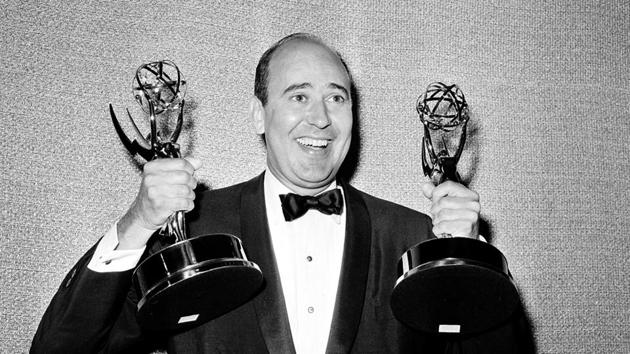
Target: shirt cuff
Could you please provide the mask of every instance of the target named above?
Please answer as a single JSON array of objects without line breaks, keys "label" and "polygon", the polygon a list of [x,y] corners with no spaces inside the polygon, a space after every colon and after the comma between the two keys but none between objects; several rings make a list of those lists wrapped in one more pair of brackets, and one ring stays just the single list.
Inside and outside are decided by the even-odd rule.
[{"label": "shirt cuff", "polygon": [[118,245],[117,224],[114,224],[102,238],[99,242],[90,262],[88,264],[88,268],[93,271],[101,273],[108,272],[120,272],[133,269],[138,263],[146,247],[146,246],[140,249],[128,250],[115,250]]}]

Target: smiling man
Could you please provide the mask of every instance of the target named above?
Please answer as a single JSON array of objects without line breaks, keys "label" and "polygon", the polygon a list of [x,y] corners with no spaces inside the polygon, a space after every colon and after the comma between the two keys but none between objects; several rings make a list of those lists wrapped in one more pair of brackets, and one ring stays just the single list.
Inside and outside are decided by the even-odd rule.
[{"label": "smiling man", "polygon": [[283,184],[298,194],[314,195],[325,189],[334,179],[350,147],[353,121],[350,77],[338,55],[314,39],[306,37],[299,40],[292,37],[280,44],[268,68],[270,73],[265,93],[257,93],[257,97],[252,98],[250,105],[251,114],[258,134],[265,134],[267,149],[267,162],[269,171]]},{"label": "smiling man", "polygon": [[371,196],[354,188],[337,175],[352,143],[353,117],[352,79],[340,56],[318,38],[308,34],[294,34],[279,41],[262,55],[256,71],[255,96],[250,100],[249,109],[257,133],[264,136],[267,149],[267,170],[259,176],[234,186],[203,193],[196,206],[199,217],[189,221],[190,236],[227,232],[241,238],[250,259],[259,265],[265,277],[265,287],[249,302],[218,318],[183,332],[154,334],[145,332],[135,320],[136,295],[130,284],[131,274],[146,249],[155,249],[156,237],[151,237],[171,214],[179,210],[191,211],[194,206],[196,180],[193,173],[202,165],[195,159],[154,160],[145,165],[139,193],[128,211],[106,235],[77,264],[65,280],[45,314],[33,342],[32,352],[144,352],[163,345],[171,352],[192,353],[232,352],[237,353],[361,353],[436,352],[440,344],[411,331],[394,319],[388,302],[397,276],[397,261],[404,251],[419,242],[443,233],[465,237],[477,237],[479,203],[478,194],[457,183],[445,183],[436,188],[425,186],[422,191],[432,204],[433,219],[416,211]]}]

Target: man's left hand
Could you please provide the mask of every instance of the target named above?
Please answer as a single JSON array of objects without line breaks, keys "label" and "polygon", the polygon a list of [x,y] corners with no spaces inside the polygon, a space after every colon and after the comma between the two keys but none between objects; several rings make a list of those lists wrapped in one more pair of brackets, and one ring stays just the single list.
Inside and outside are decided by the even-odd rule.
[{"label": "man's left hand", "polygon": [[475,191],[471,190],[459,183],[447,181],[436,186],[428,182],[421,185],[423,194],[432,202],[430,213],[433,223],[433,232],[436,236],[449,235],[455,237],[466,237],[478,239],[479,235],[479,218],[480,208],[479,195]]}]

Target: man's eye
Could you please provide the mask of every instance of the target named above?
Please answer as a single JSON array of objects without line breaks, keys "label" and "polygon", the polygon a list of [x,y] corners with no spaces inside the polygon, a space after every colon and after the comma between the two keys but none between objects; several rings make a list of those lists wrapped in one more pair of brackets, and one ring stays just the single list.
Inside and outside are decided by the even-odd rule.
[{"label": "man's eye", "polygon": [[291,97],[292,100],[298,102],[305,102],[306,100],[306,96],[304,95],[298,94]]},{"label": "man's eye", "polygon": [[342,103],[346,101],[345,97],[341,95],[335,95],[330,98],[330,100],[333,102],[338,103]]}]

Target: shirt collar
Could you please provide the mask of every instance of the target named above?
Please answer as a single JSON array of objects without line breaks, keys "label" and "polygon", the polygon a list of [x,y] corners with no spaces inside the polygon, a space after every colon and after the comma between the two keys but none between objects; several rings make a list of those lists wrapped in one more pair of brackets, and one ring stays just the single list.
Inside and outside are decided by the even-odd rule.
[{"label": "shirt collar", "polygon": [[[265,199],[268,215],[269,218],[269,214],[277,216],[278,215],[283,216],[279,194],[295,193],[277,179],[278,178],[267,168],[264,175],[264,189]],[[333,180],[327,187],[326,189],[319,193],[320,194],[338,187],[336,180]],[[344,202],[344,207],[341,215],[333,214],[337,223],[341,222],[339,217],[344,216],[346,207]],[[343,196],[343,188],[338,188],[341,190]],[[282,221],[284,221],[284,217],[282,217]]]}]

